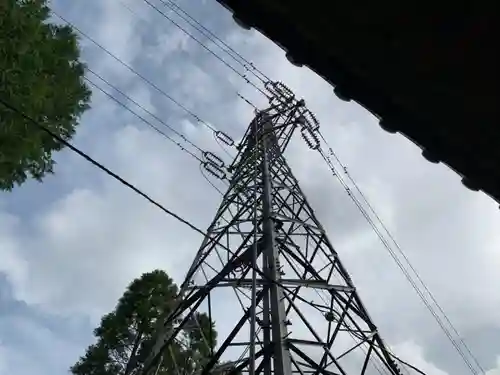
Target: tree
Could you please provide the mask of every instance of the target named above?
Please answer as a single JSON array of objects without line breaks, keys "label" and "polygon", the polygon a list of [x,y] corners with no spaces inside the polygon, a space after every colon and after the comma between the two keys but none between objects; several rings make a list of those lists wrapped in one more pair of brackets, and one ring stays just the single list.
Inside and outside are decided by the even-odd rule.
[{"label": "tree", "polygon": [[[177,303],[178,288],[165,272],[158,270],[145,274],[131,283],[113,311],[102,318],[100,326],[93,331],[98,341],[89,347],[83,357],[70,369],[74,375],[123,375],[128,363],[132,357],[137,361],[131,361],[131,369],[136,370],[140,369],[150,350],[154,340],[154,333],[159,317],[169,313],[174,309]],[[216,347],[216,333],[214,325],[206,314],[197,314],[191,320],[178,339],[165,353],[158,375],[174,374],[187,375],[194,374],[198,368],[208,360],[211,354],[210,348]]]},{"label": "tree", "polygon": [[[51,130],[66,140],[71,140],[80,117],[89,106],[90,91],[83,81],[85,66],[79,61],[80,53],[76,35],[71,27],[52,24],[48,22],[50,13],[45,0],[0,0],[0,98],[20,111]],[[61,149],[62,145],[20,115],[0,104],[0,190],[10,190],[16,185],[20,185],[26,181],[29,176],[39,181],[48,173],[53,173],[54,162],[52,153]]]}]

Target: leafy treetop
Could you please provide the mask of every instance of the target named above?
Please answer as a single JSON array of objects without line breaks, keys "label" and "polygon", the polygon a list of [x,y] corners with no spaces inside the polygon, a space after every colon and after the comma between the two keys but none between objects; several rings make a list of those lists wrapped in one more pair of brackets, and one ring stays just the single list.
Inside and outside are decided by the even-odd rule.
[{"label": "leafy treetop", "polygon": [[[90,91],[83,81],[85,66],[79,61],[80,55],[77,38],[71,27],[48,23],[50,13],[45,0],[0,0],[0,98],[51,130],[67,141],[74,135],[79,118],[89,107]],[[0,190],[10,190],[16,185],[22,185],[29,176],[39,181],[48,173],[53,173],[54,162],[52,153],[61,149],[62,145],[27,120],[0,104]]]},{"label": "leafy treetop", "polygon": [[[113,311],[102,318],[101,323],[94,331],[97,342],[89,347],[83,357],[70,369],[74,375],[119,375],[123,374],[131,358],[136,359],[130,362],[130,369],[137,370],[141,368],[151,348],[155,338],[154,334],[159,318],[167,315],[173,310],[178,302],[177,297],[178,291],[177,287],[165,272],[158,270],[145,274],[131,283]],[[214,325],[205,313],[197,313],[183,331],[174,344],[164,354],[162,364],[159,370],[158,375],[174,374],[187,375],[195,374],[200,367],[207,362],[216,343],[216,333]]]}]

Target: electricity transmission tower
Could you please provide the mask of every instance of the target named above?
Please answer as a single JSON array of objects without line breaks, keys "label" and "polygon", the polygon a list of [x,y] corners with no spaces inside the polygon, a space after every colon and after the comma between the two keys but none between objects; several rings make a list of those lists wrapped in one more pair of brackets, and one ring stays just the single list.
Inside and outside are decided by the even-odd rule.
[{"label": "electricity transmission tower", "polygon": [[230,167],[223,171],[223,165],[213,158],[206,164],[215,175],[228,175],[229,186],[181,288],[181,299],[173,312],[160,323],[157,341],[142,369],[144,375],[153,375],[162,359],[169,354],[168,347],[175,342],[182,342],[182,330],[186,324],[192,324],[196,312],[205,312],[218,326],[217,344],[213,346],[214,338],[205,337],[211,356],[196,373],[201,375],[216,374],[261,374],[266,375],[313,374],[317,375],[352,374],[401,374],[359,297],[351,279],[299,186],[283,154],[294,132],[299,131],[312,149],[320,147],[317,132],[319,125],[312,113],[284,85],[273,83],[266,86],[271,93],[269,108],[257,113],[238,148],[238,154]]}]

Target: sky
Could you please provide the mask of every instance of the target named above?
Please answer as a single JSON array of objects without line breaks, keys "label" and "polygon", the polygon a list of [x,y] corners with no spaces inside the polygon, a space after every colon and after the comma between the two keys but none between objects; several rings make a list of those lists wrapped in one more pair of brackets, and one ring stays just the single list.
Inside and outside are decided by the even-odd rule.
[{"label": "sky", "polygon": [[[68,150],[57,153],[55,175],[47,177],[43,184],[30,181],[13,192],[0,195],[0,374],[63,375],[93,341],[92,332],[102,315],[110,311],[131,280],[152,269],[163,269],[180,284],[200,243],[201,236],[154,207]],[[320,121],[323,134],[381,217],[488,375],[500,375],[500,297],[499,206],[482,193],[472,192],[463,187],[458,176],[446,166],[432,164],[423,159],[419,148],[401,135],[383,132],[372,115],[355,103],[337,100],[331,86],[306,67],[296,68],[286,60],[284,51],[253,29],[248,32],[235,24],[229,12],[213,0],[178,0],[183,7],[272,79],[281,80],[303,98]],[[253,116],[253,108],[236,96],[237,91],[263,109],[265,98],[201,46],[141,0],[56,0],[51,3],[52,8],[209,124],[238,140]],[[433,375],[468,374],[467,369],[373,232],[322,160],[304,145],[297,141],[288,161],[349,272],[367,308],[386,342],[401,357]],[[84,114],[73,143],[169,208],[202,229],[207,227],[220,201],[220,195],[200,175],[199,162],[94,89],[91,109]],[[210,130],[86,39],[81,38],[82,58],[90,67],[202,148],[230,160],[215,141]],[[197,35],[205,46],[213,46],[210,41]],[[88,77],[106,89],[91,73]],[[180,25],[186,23],[172,15]]]}]

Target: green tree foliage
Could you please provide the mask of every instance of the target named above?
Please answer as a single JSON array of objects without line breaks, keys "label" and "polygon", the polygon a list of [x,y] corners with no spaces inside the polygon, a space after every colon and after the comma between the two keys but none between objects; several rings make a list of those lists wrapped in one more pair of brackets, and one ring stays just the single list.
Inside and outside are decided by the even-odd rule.
[{"label": "green tree foliage", "polygon": [[[90,92],[83,80],[85,66],[79,60],[80,54],[76,35],[70,27],[48,23],[49,11],[45,0],[0,0],[0,98],[53,131],[66,140],[72,139],[81,114],[89,107]],[[61,149],[62,145],[52,139],[49,135],[35,127],[22,117],[0,104],[0,190],[10,190],[16,185],[21,185],[29,176],[39,181],[47,174],[53,172],[54,163],[52,153]]]},{"label": "green tree foliage", "polygon": [[[83,357],[70,369],[74,375],[122,375],[130,359],[134,357],[137,361],[132,361],[132,369],[137,370],[141,368],[151,348],[154,338],[154,333],[159,317],[170,313],[176,306],[177,287],[165,272],[158,270],[145,274],[131,283],[113,311],[102,318],[100,326],[93,331],[98,341],[89,347]],[[162,365],[158,373],[160,375],[172,374],[187,375],[193,374],[210,358],[210,347],[215,347],[216,341],[216,333],[214,325],[205,314],[196,314],[177,339],[175,343],[164,352]]]}]

